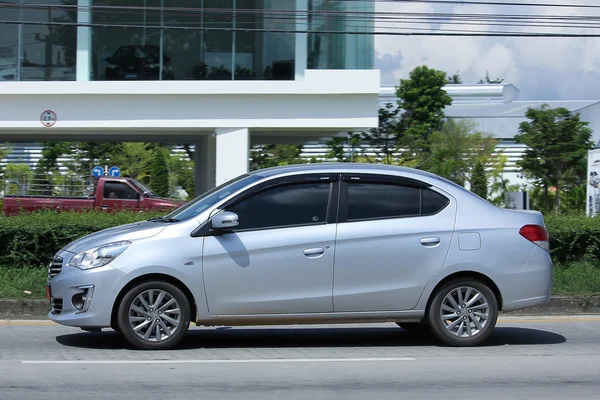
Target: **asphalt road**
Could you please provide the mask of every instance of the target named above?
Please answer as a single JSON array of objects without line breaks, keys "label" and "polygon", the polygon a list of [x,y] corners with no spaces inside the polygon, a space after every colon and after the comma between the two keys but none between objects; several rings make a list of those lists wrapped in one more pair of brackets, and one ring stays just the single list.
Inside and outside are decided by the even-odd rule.
[{"label": "asphalt road", "polygon": [[21,399],[243,399],[287,400],[328,399],[500,399],[505,400],[600,399],[600,316],[578,316],[570,318],[504,317],[499,323],[489,343],[477,348],[453,348],[442,346],[431,339],[413,336],[392,324],[214,329],[195,327],[176,350],[161,352],[136,351],[127,348],[126,343],[115,332],[89,333],[48,323],[29,321],[0,321],[0,400]]}]

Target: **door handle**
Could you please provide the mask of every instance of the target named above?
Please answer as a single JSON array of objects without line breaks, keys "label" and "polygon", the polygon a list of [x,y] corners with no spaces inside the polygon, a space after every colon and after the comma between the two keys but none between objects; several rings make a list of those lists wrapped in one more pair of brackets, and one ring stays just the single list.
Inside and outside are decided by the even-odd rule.
[{"label": "door handle", "polygon": [[324,248],[312,248],[310,249],[305,249],[303,253],[304,253],[305,256],[317,256],[323,254],[325,250]]},{"label": "door handle", "polygon": [[441,240],[437,237],[431,237],[429,238],[424,238],[420,239],[420,243],[425,246],[434,246],[439,244]]}]

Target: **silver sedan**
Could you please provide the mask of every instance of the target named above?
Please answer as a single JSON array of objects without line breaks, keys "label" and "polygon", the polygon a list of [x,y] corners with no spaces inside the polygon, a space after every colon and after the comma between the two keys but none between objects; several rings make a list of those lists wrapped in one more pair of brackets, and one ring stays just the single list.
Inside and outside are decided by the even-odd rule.
[{"label": "silver sedan", "polygon": [[191,322],[204,326],[365,322],[394,322],[407,330],[422,333],[430,332],[441,341],[451,346],[474,346],[486,341],[494,328],[499,312],[542,305],[550,299],[554,269],[549,253],[549,240],[541,212],[500,209],[454,183],[421,170],[372,164],[312,164],[259,170],[238,177],[206,193],[164,217],[113,228],[86,236],[64,247],[56,255],[49,268],[48,296],[54,305],[48,316],[58,323],[93,331],[111,327],[120,332],[135,349],[166,349],[174,347],[185,335]]}]

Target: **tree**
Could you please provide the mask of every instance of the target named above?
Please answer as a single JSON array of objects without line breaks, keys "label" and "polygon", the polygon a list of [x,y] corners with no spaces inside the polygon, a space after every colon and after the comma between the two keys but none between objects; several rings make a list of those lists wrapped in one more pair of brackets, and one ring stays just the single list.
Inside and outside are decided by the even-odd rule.
[{"label": "tree", "polygon": [[489,76],[489,72],[487,70],[485,78],[478,81],[478,84],[499,84],[503,82],[505,80],[503,79],[496,78],[495,80],[491,80]]},{"label": "tree", "polygon": [[556,193],[553,209],[556,213],[560,213],[561,201],[561,191],[585,181],[585,176],[587,172],[587,160],[588,150],[594,147],[590,140],[592,132],[587,123],[581,120],[579,113],[573,114],[565,108],[550,108],[546,103],[538,108],[529,108],[525,114],[528,120],[521,123],[519,127],[519,134],[515,136],[515,142],[529,146],[518,163],[525,176],[536,180],[536,184],[543,187],[549,210],[549,188],[554,186]]},{"label": "tree", "polygon": [[73,144],[70,142],[43,142],[42,153],[41,151],[42,156],[39,161],[36,168],[37,172],[46,174],[51,172],[58,171],[59,165],[58,159],[61,157],[73,153],[71,148]]},{"label": "tree", "polygon": [[459,71],[456,72],[456,73],[451,76],[450,75],[447,79],[447,84],[462,84],[463,82],[459,74]]},{"label": "tree", "polygon": [[367,162],[377,162],[378,159],[385,164],[395,164],[395,153],[398,151],[399,139],[397,128],[397,117],[400,110],[390,103],[386,103],[385,106],[379,109],[379,123],[377,128],[370,129],[368,132],[362,134],[363,140],[369,143],[369,147],[375,154],[377,160],[373,160],[368,154],[363,152],[363,154]]},{"label": "tree", "polygon": [[412,157],[421,158],[426,158],[429,151],[428,141],[431,134],[442,129],[445,107],[452,103],[452,99],[443,88],[447,82],[446,72],[431,69],[426,66],[419,66],[411,71],[408,79],[400,79],[400,86],[395,90],[398,98],[398,105],[401,111],[400,120],[396,127],[397,138],[412,152]]},{"label": "tree", "polygon": [[151,168],[153,157],[153,152],[147,149],[145,143],[137,142],[126,142],[116,151],[110,155],[111,165],[119,166],[121,170],[121,175],[133,178],[143,183],[150,183]]},{"label": "tree", "polygon": [[[327,154],[327,158],[334,159],[339,162],[354,162],[360,154],[357,154],[362,140],[362,135],[357,133],[352,133],[345,137],[336,137],[332,138],[328,145],[329,150]],[[347,147],[350,147],[350,155],[347,155]]]},{"label": "tree", "polygon": [[451,119],[446,122],[441,130],[433,133],[430,137],[429,144],[433,157],[422,168],[444,177],[462,186],[467,182],[476,164],[491,165],[494,161],[492,156],[497,142],[494,138],[477,131],[474,121],[464,119],[458,120]]},{"label": "tree", "polygon": [[277,166],[280,166],[306,163],[306,161],[300,157],[303,146],[301,145],[279,144],[272,144],[268,145],[257,145],[252,148],[250,152],[250,170],[254,170]]},{"label": "tree", "polygon": [[165,150],[162,148],[158,147],[154,149],[151,171],[150,188],[158,195],[164,197],[169,196],[169,174],[167,158]]},{"label": "tree", "polygon": [[477,161],[474,166],[470,181],[471,187],[471,191],[476,194],[485,199],[487,199],[488,193],[488,185],[487,176],[484,165],[481,161]]}]

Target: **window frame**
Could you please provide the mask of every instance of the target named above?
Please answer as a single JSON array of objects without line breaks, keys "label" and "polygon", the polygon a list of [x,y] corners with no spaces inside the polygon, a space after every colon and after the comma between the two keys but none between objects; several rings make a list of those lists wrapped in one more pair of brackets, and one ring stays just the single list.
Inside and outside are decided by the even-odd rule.
[{"label": "window frame", "polygon": [[[440,213],[449,206],[451,202],[448,197],[437,191],[432,189],[433,185],[416,179],[400,176],[358,173],[356,174],[342,174],[340,189],[339,214],[338,223],[347,223],[364,222],[382,220],[391,220],[434,216]],[[414,188],[420,190],[420,210],[419,214],[402,215],[354,219],[349,219],[349,187],[353,182],[360,183],[406,187]],[[431,190],[446,199],[446,205],[434,213],[423,214],[423,190]]]},{"label": "window frame", "polygon": [[258,194],[278,187],[299,185],[309,183],[317,183],[330,182],[329,195],[327,201],[327,206],[326,217],[324,221],[317,223],[310,223],[287,225],[281,225],[259,228],[238,229],[234,228],[229,232],[238,233],[270,230],[300,227],[320,226],[337,223],[339,206],[339,174],[325,173],[320,174],[312,173],[307,174],[286,176],[271,179],[256,185],[228,200],[222,204],[212,212],[208,220],[192,232],[192,237],[215,236],[221,234],[211,229],[211,225],[212,217],[219,212],[227,210],[232,206],[248,199]]}]

